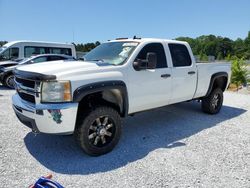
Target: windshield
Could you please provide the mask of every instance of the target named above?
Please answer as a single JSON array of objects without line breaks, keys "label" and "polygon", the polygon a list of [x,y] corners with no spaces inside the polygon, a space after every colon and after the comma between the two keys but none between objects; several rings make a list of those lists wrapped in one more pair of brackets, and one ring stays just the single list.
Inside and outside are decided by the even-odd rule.
[{"label": "windshield", "polygon": [[6,49],[6,47],[2,46],[4,47],[0,47],[0,53]]},{"label": "windshield", "polygon": [[20,61],[19,62],[20,66],[22,64],[27,64],[25,63],[29,62],[29,60],[33,59],[31,57],[29,58],[25,58]]},{"label": "windshield", "polygon": [[100,45],[85,55],[84,58],[85,61],[97,61],[107,63],[114,65],[118,65],[122,64],[126,61],[138,44],[137,42],[107,42],[109,43],[104,43]]}]

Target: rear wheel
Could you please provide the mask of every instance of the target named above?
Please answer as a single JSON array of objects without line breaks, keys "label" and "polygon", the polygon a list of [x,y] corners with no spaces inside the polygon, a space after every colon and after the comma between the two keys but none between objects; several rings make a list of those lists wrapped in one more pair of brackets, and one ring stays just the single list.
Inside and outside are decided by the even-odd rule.
[{"label": "rear wheel", "polygon": [[120,138],[121,132],[121,119],[119,113],[114,109],[110,107],[106,106],[100,106],[102,107],[97,107],[93,109],[87,113],[78,115],[82,116],[78,118],[77,125],[75,132],[76,139],[78,143],[85,152],[90,155],[97,156],[110,152],[114,148],[118,142]]},{"label": "rear wheel", "polygon": [[12,89],[14,89],[14,76],[15,75],[11,74],[7,76],[6,76],[3,83],[4,85]]},{"label": "rear wheel", "polygon": [[205,113],[214,114],[218,113],[220,110],[222,106],[223,102],[223,93],[221,89],[219,88],[217,88],[213,90],[209,95],[209,96],[202,99],[202,109]]}]

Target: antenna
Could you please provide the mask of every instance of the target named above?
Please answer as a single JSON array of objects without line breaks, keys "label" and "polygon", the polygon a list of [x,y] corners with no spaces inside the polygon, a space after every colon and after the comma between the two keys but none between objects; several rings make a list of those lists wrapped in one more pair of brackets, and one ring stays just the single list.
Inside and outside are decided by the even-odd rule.
[{"label": "antenna", "polygon": [[72,30],[72,34],[73,44],[75,41],[75,33],[73,28]]}]

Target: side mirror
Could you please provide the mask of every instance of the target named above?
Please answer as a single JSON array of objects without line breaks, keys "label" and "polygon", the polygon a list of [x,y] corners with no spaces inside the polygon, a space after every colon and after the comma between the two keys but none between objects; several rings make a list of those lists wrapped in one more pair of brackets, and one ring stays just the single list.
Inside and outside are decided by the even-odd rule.
[{"label": "side mirror", "polygon": [[145,60],[137,59],[135,59],[137,60],[133,62],[133,66],[136,71],[145,70],[147,69],[147,64]]},{"label": "side mirror", "polygon": [[147,55],[146,60],[139,59],[135,59],[137,60],[133,62],[133,66],[136,71],[144,70],[149,69],[155,69],[156,67],[157,61],[157,57],[156,53],[151,52],[147,53]]}]

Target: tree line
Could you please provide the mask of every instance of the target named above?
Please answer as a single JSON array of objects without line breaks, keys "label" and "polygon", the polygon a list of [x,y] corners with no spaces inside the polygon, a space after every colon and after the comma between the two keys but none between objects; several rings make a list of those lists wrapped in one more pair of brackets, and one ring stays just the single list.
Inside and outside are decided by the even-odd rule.
[{"label": "tree line", "polygon": [[207,60],[209,55],[210,56],[214,56],[216,60],[221,60],[226,59],[229,57],[236,57],[246,59],[250,59],[250,32],[249,30],[248,35],[245,39],[243,39],[239,38],[235,40],[232,40],[226,37],[217,36],[213,35],[204,35],[196,38],[184,37],[179,37],[175,39],[178,40],[185,41],[189,43],[193,51],[194,55],[199,56],[197,57],[201,60]]},{"label": "tree line", "polygon": [[0,41],[0,47],[7,43],[7,41]]},{"label": "tree line", "polygon": [[96,43],[87,43],[85,44],[81,43],[79,44],[71,43],[75,45],[76,51],[84,52],[88,52],[96,47],[101,44],[99,41],[94,42]]}]

